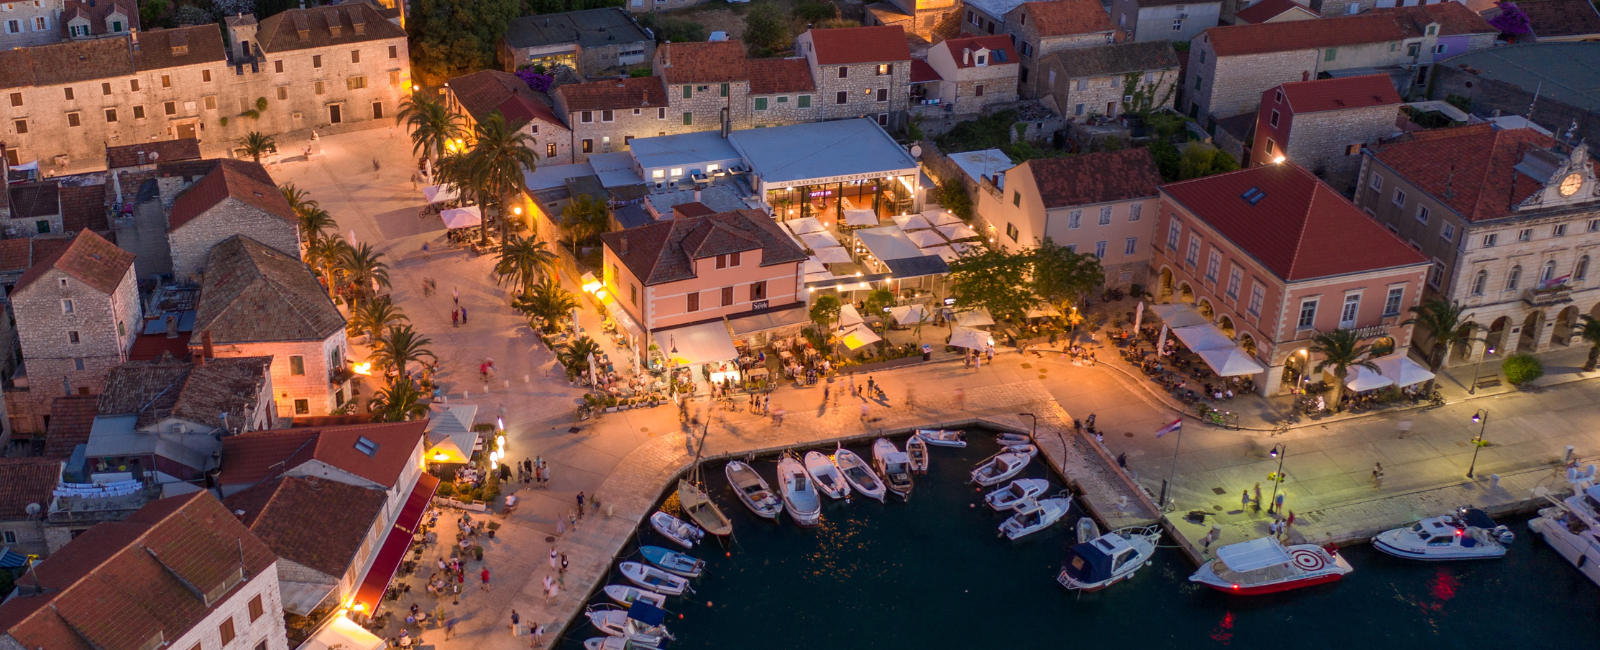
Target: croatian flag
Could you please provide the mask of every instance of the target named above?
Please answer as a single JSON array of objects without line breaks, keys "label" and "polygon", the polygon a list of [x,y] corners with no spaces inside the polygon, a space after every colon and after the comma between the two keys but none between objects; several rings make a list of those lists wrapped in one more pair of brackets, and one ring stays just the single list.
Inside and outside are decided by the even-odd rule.
[{"label": "croatian flag", "polygon": [[1168,425],[1160,429],[1156,432],[1155,437],[1159,438],[1169,433],[1177,432],[1181,430],[1182,420],[1181,418],[1174,421]]}]

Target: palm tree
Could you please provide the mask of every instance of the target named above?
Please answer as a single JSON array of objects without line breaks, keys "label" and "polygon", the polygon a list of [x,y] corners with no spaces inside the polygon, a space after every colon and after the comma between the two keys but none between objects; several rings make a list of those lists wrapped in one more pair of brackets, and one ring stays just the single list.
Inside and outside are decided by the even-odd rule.
[{"label": "palm tree", "polygon": [[[521,124],[508,124],[502,114],[496,111],[474,127],[475,142],[468,158],[473,160],[474,177],[479,180],[486,193],[498,199],[502,214],[500,215],[502,240],[506,239],[509,228],[510,210],[514,194],[520,194],[525,186],[524,173],[535,171],[538,157],[534,150],[535,140],[529,135],[520,131]],[[487,219],[482,225],[481,243],[487,243]]]},{"label": "palm tree", "polygon": [[297,213],[308,207],[314,207],[318,205],[317,201],[309,199],[309,192],[305,190],[301,189],[291,183],[280,186],[280,191],[292,209]]},{"label": "palm tree", "polygon": [[1592,345],[1582,371],[1586,372],[1595,370],[1597,363],[1600,358],[1600,320],[1588,315],[1582,315],[1582,328],[1580,332],[1582,338]]},{"label": "palm tree", "polygon": [[[1437,375],[1449,353],[1458,344],[1469,344],[1478,340],[1474,335],[1477,325],[1471,322],[1461,322],[1462,310],[1461,305],[1442,298],[1433,298],[1408,309],[1415,315],[1401,324],[1420,327],[1427,339],[1432,341],[1432,346],[1427,358],[1430,371]],[[1424,385],[1423,394],[1431,394],[1436,380],[1431,379]]]},{"label": "palm tree", "polygon": [[512,306],[531,318],[539,318],[546,322],[558,322],[562,316],[579,307],[579,303],[572,294],[564,290],[554,278],[546,276],[543,281],[532,286],[529,291],[515,300]]},{"label": "palm tree", "polygon": [[251,156],[254,162],[259,163],[263,155],[276,151],[276,144],[273,136],[252,131],[238,141],[245,154]]},{"label": "palm tree", "polygon": [[597,343],[585,335],[563,346],[557,353],[558,360],[567,371],[569,378],[585,376],[589,368],[588,357],[592,354],[600,354],[601,350]]},{"label": "palm tree", "polygon": [[346,284],[350,286],[357,299],[363,298],[391,285],[388,273],[388,265],[380,260],[383,255],[374,251],[370,244],[363,243],[358,247],[344,245],[340,251],[338,267]]},{"label": "palm tree", "polygon": [[1336,410],[1341,408],[1341,399],[1349,369],[1353,367],[1359,367],[1376,372],[1378,367],[1370,361],[1363,358],[1371,349],[1371,345],[1361,344],[1352,331],[1344,329],[1338,329],[1331,332],[1313,335],[1310,351],[1323,357],[1314,368],[1314,372],[1320,373],[1327,369],[1331,368],[1336,379],[1332,401]]},{"label": "palm tree", "polygon": [[444,106],[427,95],[415,94],[401,101],[396,117],[396,124],[405,124],[410,132],[413,143],[413,153],[424,155],[431,161],[438,162],[444,155],[449,142],[463,138],[466,133],[461,116],[450,111]]},{"label": "palm tree", "polygon": [[405,376],[407,362],[418,361],[424,357],[437,360],[437,356],[424,346],[432,343],[431,339],[419,335],[411,325],[390,325],[385,333],[373,341],[373,357],[385,366],[395,366],[401,376]]},{"label": "palm tree", "polygon": [[571,247],[576,254],[579,242],[604,232],[607,228],[608,213],[605,204],[595,200],[591,195],[579,194],[562,210],[563,224],[571,240]]},{"label": "palm tree", "polygon": [[327,211],[319,207],[314,201],[310,204],[296,211],[303,240],[308,243],[321,238],[330,229],[336,230],[338,225]]},{"label": "palm tree", "polygon": [[390,296],[385,295],[366,302],[353,309],[349,321],[349,327],[355,334],[367,334],[374,343],[391,324],[410,320],[393,302]]},{"label": "palm tree", "polygon": [[502,282],[509,281],[521,292],[526,293],[536,284],[539,278],[552,275],[556,259],[555,254],[549,250],[544,242],[532,239],[513,236],[504,241],[499,252],[494,272]]},{"label": "palm tree", "polygon": [[327,285],[330,300],[334,297],[337,285],[335,273],[340,264],[344,249],[349,246],[339,235],[334,235],[308,241],[304,259],[305,263],[318,270]]},{"label": "palm tree", "polygon": [[392,422],[405,421],[425,417],[429,411],[429,405],[421,400],[426,396],[415,387],[410,378],[403,375],[391,379],[387,386],[375,392],[369,404],[369,410],[378,415],[384,421]]}]

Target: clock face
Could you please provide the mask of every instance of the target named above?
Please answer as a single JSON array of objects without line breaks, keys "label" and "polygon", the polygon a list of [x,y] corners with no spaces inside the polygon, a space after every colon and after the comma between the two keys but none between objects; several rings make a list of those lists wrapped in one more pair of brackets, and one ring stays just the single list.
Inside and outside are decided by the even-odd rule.
[{"label": "clock face", "polygon": [[1583,178],[1581,174],[1573,173],[1563,179],[1559,187],[1559,193],[1563,196],[1571,196],[1579,190],[1583,182]]}]

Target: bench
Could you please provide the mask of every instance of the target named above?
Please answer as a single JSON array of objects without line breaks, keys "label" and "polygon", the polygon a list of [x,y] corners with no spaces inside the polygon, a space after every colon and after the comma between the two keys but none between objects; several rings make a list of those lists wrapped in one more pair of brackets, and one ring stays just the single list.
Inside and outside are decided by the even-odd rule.
[{"label": "bench", "polygon": [[1502,382],[1501,379],[1495,376],[1481,378],[1475,382],[1474,387],[1477,388],[1490,388],[1500,386]]}]

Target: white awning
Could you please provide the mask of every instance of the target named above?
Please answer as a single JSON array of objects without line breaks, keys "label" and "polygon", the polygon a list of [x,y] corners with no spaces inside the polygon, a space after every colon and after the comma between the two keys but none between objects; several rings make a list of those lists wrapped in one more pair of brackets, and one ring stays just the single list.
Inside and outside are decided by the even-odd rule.
[{"label": "white awning", "polygon": [[840,247],[840,243],[831,233],[825,232],[816,232],[799,235],[806,247],[814,250],[832,247]]},{"label": "white awning", "polygon": [[1393,380],[1369,369],[1358,366],[1352,366],[1347,369],[1347,375],[1345,379],[1345,386],[1355,391],[1366,391],[1385,387],[1395,384]]},{"label": "white awning", "polygon": [[1235,348],[1236,343],[1225,335],[1215,325],[1205,324],[1174,328],[1172,332],[1192,351],[1198,352],[1203,350]]},{"label": "white awning", "polygon": [[854,235],[877,259],[885,261],[921,257],[925,255],[917,245],[911,242],[906,233],[898,227],[887,226],[855,231]]},{"label": "white awning", "polygon": [[872,209],[844,209],[845,220],[845,224],[851,226],[878,226],[879,220],[877,215]]},{"label": "white awning", "polygon": [[862,324],[852,328],[847,331],[841,330],[840,337],[842,342],[849,350],[854,351],[883,339]]},{"label": "white awning", "polygon": [[692,365],[727,361],[737,358],[737,352],[727,328],[722,320],[702,324],[654,332],[653,336],[663,355],[682,365]]},{"label": "white awning", "polygon": [[815,257],[811,257],[803,263],[803,272],[807,275],[825,273],[830,273],[826,267],[824,262]]},{"label": "white awning", "polygon": [[839,324],[841,328],[846,328],[855,325],[863,323],[864,320],[854,306],[850,304],[845,304],[842,308],[839,317]]},{"label": "white awning", "polygon": [[954,224],[956,225],[941,226],[936,229],[951,240],[958,240],[982,237],[979,233],[965,224]]},{"label": "white awning", "polygon": [[1026,318],[1034,318],[1055,317],[1060,316],[1060,312],[1054,307],[1048,304],[1045,304],[1029,309],[1026,314]]},{"label": "white awning", "polygon": [[937,246],[923,249],[924,255],[936,255],[948,263],[958,260],[961,255],[952,247],[947,245],[945,246]]},{"label": "white awning", "polygon": [[972,328],[986,326],[991,326],[996,323],[986,308],[980,307],[976,309],[959,313],[956,317],[956,323],[959,327],[968,328]]},{"label": "white awning", "polygon": [[809,217],[804,218],[789,220],[782,223],[791,231],[796,235],[800,235],[817,232],[822,232],[826,230],[825,226],[815,218]]},{"label": "white awning", "polygon": [[377,650],[385,646],[385,640],[376,636],[342,615],[336,615],[330,623],[319,630],[299,646],[298,650]]},{"label": "white awning", "polygon": [[845,248],[838,246],[829,246],[831,247],[818,248],[813,250],[814,258],[825,264],[840,263],[849,263],[853,261]]},{"label": "white awning", "polygon": [[918,304],[913,304],[894,307],[891,308],[889,313],[892,319],[897,323],[903,325],[921,323],[930,320],[930,315],[928,310],[925,306]]},{"label": "white awning", "polygon": [[976,350],[982,350],[989,347],[989,333],[959,326],[952,329],[949,345]]},{"label": "white awning", "polygon": [[900,215],[892,217],[893,221],[904,230],[909,231],[927,229],[934,227],[930,224],[923,215],[917,214],[911,215]]},{"label": "white awning", "polygon": [[1242,350],[1236,347],[1205,350],[1197,352],[1204,362],[1219,376],[1228,376],[1251,375],[1260,373],[1265,370]]},{"label": "white awning", "polygon": [[779,309],[758,314],[728,319],[728,325],[735,336],[744,337],[757,332],[771,332],[788,328],[796,328],[811,323],[804,303],[794,303],[796,307]]},{"label": "white awning", "polygon": [[1372,360],[1374,364],[1378,366],[1380,373],[1394,382],[1398,386],[1404,387],[1428,381],[1434,378],[1434,374],[1402,353],[1396,353]]},{"label": "white awning", "polygon": [[959,224],[963,223],[961,219],[949,211],[939,210],[929,210],[922,213],[929,223],[937,227]]},{"label": "white awning", "polygon": [[1291,561],[1290,555],[1277,539],[1270,537],[1263,537],[1244,542],[1221,547],[1216,552],[1216,557],[1232,571],[1242,573],[1285,564]]},{"label": "white awning", "polygon": [[446,227],[452,229],[474,227],[483,223],[479,206],[467,206],[469,207],[444,210],[440,215]]},{"label": "white awning", "polygon": [[1173,303],[1175,304],[1160,304],[1152,305],[1151,309],[1168,327],[1173,329],[1211,323],[1208,319],[1200,315],[1189,305]]},{"label": "white awning", "polygon": [[458,195],[457,191],[453,187],[442,185],[424,187],[422,191],[428,203],[440,203],[456,199]]},{"label": "white awning", "polygon": [[931,230],[917,230],[919,231],[907,232],[907,238],[919,247],[924,249],[944,246],[948,243],[937,231]]}]

